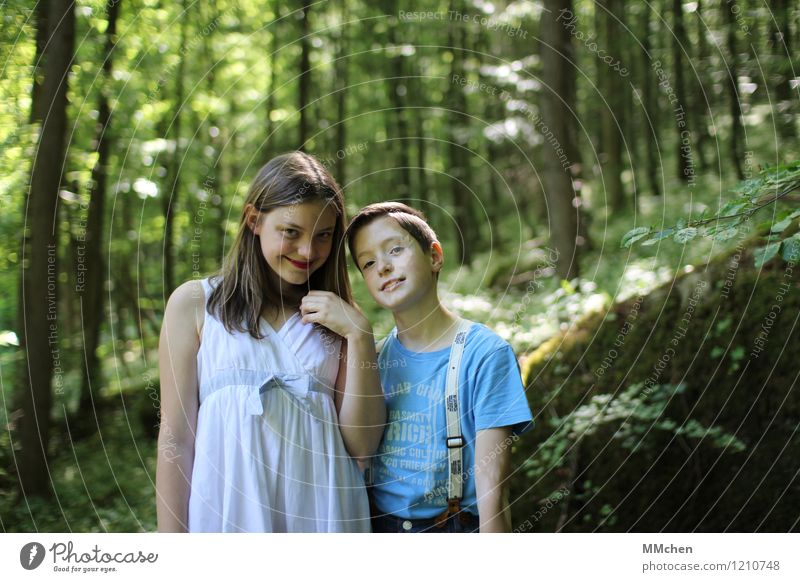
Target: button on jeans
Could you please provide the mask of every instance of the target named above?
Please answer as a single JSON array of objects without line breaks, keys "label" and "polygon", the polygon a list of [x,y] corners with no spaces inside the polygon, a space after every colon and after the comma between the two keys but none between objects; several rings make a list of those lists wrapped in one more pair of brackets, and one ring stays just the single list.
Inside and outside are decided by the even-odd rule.
[{"label": "button on jeans", "polygon": [[384,515],[377,515],[372,517],[372,527],[374,533],[479,533],[479,517],[465,511],[461,511],[460,513],[450,516],[442,527],[436,527],[435,519],[415,520],[408,520],[388,514]]}]

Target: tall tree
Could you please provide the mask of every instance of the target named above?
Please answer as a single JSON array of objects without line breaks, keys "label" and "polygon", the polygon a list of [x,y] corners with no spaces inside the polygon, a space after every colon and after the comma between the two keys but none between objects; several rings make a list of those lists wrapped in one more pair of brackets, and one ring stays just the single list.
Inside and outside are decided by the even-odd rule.
[{"label": "tall tree", "polygon": [[[621,78],[605,61],[598,58],[596,61],[604,103],[602,107],[601,150],[604,160],[603,182],[611,209],[616,212],[623,210],[625,206],[625,194],[622,182],[622,151],[623,133],[619,121],[621,117],[620,112],[624,111],[624,86]],[[603,30],[602,43],[608,46],[607,52],[618,60],[621,55],[620,32],[617,20],[621,11],[620,0],[598,0],[595,5],[598,26],[598,31]]]},{"label": "tall tree", "polygon": [[[544,88],[540,95],[542,115],[570,165],[575,158],[577,149],[574,139],[576,132],[571,126],[576,123],[574,101],[570,102],[574,97],[574,80],[569,77],[575,75],[574,53],[570,31],[555,20],[566,11],[572,12],[572,0],[545,0],[540,26],[540,53]],[[579,275],[576,240],[579,230],[579,206],[572,202],[576,199],[570,167],[565,167],[562,156],[555,147],[544,147],[543,187],[550,214],[550,236],[552,244],[557,251],[556,270],[562,279],[571,279]]]},{"label": "tall tree", "polygon": [[43,56],[48,37],[48,10],[49,2],[42,0],[37,3],[35,8],[36,20],[36,49],[33,66],[33,78],[31,99],[32,103],[30,113],[30,123],[40,122],[43,117],[41,109],[41,97],[43,62]]},{"label": "tall tree", "polygon": [[181,7],[182,12],[179,47],[179,59],[175,83],[175,108],[170,127],[174,144],[174,149],[169,161],[168,174],[168,189],[164,194],[162,200],[165,219],[164,234],[164,297],[169,296],[176,287],[175,260],[175,234],[174,219],[179,203],[179,197],[181,186],[181,179],[183,152],[181,141],[182,120],[185,103],[184,81],[186,64],[187,42],[187,31],[189,18],[188,5],[188,0],[182,0]]},{"label": "tall tree", "polygon": [[731,120],[731,136],[729,142],[730,159],[735,170],[737,178],[741,180],[745,178],[742,162],[743,158],[741,144],[743,133],[741,106],[738,88],[738,53],[736,33],[737,25],[733,11],[738,7],[734,5],[724,5],[722,8],[725,18],[728,59],[727,83]]},{"label": "tall tree", "polygon": [[[396,197],[403,198],[409,196],[411,185],[411,173],[409,151],[409,128],[406,96],[408,91],[408,82],[405,71],[405,60],[397,33],[399,22],[396,17],[391,17],[388,29],[388,48],[391,73],[388,79],[388,92],[392,107],[388,112],[393,121],[394,145],[393,151],[396,152],[396,162],[399,172],[393,172],[400,178],[395,181]],[[387,14],[397,14],[397,0],[390,0],[386,6]]]},{"label": "tall tree", "polygon": [[[42,79],[44,72],[44,53],[48,38],[48,18],[49,2],[41,1],[36,4],[35,12],[36,34],[36,49],[33,64],[33,74],[31,94],[31,106],[29,118],[30,123],[40,123],[43,118]],[[22,234],[20,245],[20,256],[25,256],[29,253],[28,248],[30,240],[30,231],[26,228]],[[17,300],[19,305],[23,305],[24,299],[23,295],[24,277],[18,277],[17,293]],[[17,309],[17,329],[25,329],[25,320],[23,310]]]},{"label": "tall tree", "polygon": [[685,182],[689,182],[693,174],[691,128],[684,75],[684,62],[683,53],[688,44],[684,24],[682,0],[672,0],[673,32],[672,50],[673,58],[673,70],[675,82],[675,96],[677,100],[673,108],[677,129],[677,145],[676,149],[677,159],[678,178]]},{"label": "tall tree", "polygon": [[301,0],[304,4],[301,10],[301,33],[300,44],[301,48],[300,61],[300,70],[298,95],[299,119],[299,142],[298,149],[305,150],[307,146],[306,143],[309,138],[308,130],[310,113],[307,108],[310,101],[311,74],[310,69],[310,25],[309,21],[310,5],[305,5],[305,0]]},{"label": "tall tree", "polygon": [[416,99],[413,111],[415,127],[416,159],[415,163],[417,167],[416,176],[416,195],[422,203],[430,201],[430,194],[428,191],[427,168],[426,137],[424,125],[425,123],[425,93],[421,77],[418,73],[416,77],[409,82],[417,89],[413,93]]},{"label": "tall tree", "polygon": [[[336,147],[337,153],[346,151],[347,143],[347,96],[349,81],[348,73],[349,69],[348,64],[349,50],[348,28],[343,22],[339,26],[337,42],[336,79],[338,92],[336,96],[338,125],[336,131]],[[346,184],[347,174],[347,155],[342,155],[337,161],[336,176],[343,188]],[[345,0],[340,0],[339,7],[342,20],[346,17]]]},{"label": "tall tree", "polygon": [[[469,173],[469,162],[463,142],[463,125],[468,116],[467,104],[461,83],[454,80],[465,79],[465,74],[463,49],[466,43],[466,28],[461,22],[450,22],[448,30],[448,46],[452,53],[452,57],[447,96],[451,130],[448,142],[448,169],[450,176],[451,200],[455,221],[454,225],[456,242],[460,251],[460,263],[471,264],[475,247],[480,241],[479,232],[472,215],[472,194],[469,189],[470,180]],[[451,0],[450,12],[462,11],[460,3],[455,0]]]},{"label": "tall tree", "polygon": [[642,131],[645,140],[646,156],[645,172],[650,192],[653,196],[661,195],[659,176],[659,157],[656,148],[659,141],[659,113],[656,101],[656,94],[651,71],[652,63],[654,59],[651,26],[653,8],[644,4],[641,8],[641,22],[640,26],[642,47],[642,54],[640,80],[642,89],[641,93],[642,97],[641,110],[643,112]]},{"label": "tall tree", "polygon": [[703,5],[702,0],[697,0],[695,12],[696,16],[696,24],[697,42],[696,46],[697,54],[695,61],[695,68],[698,72],[695,77],[691,116],[697,132],[696,149],[700,165],[703,170],[710,169],[709,162],[706,153],[707,147],[712,140],[708,129],[707,114],[710,105],[708,101],[710,92],[705,89],[704,81],[708,77],[705,73],[708,65],[709,52],[707,39],[708,29],[703,13]]},{"label": "tall tree", "polygon": [[[499,146],[497,142],[497,135],[490,138],[485,137],[481,140],[484,144],[486,161],[484,165],[489,196],[488,203],[485,208],[491,224],[499,224],[503,213],[498,172],[498,165],[500,161]],[[504,113],[502,100],[493,95],[492,97],[484,99],[483,119],[488,124],[501,122]],[[486,29],[482,27],[475,46],[476,53],[482,55],[490,55],[499,54],[499,51],[493,50],[493,38]],[[491,235],[493,244],[502,245],[504,229],[492,229]],[[479,83],[483,86],[490,86],[493,81],[484,71],[484,67],[479,67]]]},{"label": "tall tree", "polygon": [[52,398],[53,354],[59,350],[57,308],[58,269],[57,258],[57,225],[56,214],[60,181],[66,157],[67,91],[70,67],[73,59],[75,22],[74,5],[71,0],[51,0],[47,6],[48,40],[44,53],[44,76],[40,95],[43,117],[32,170],[26,215],[26,229],[31,230],[27,252],[23,259],[23,311],[24,325],[21,329],[21,345],[27,364],[27,382],[22,385],[22,414],[19,430],[21,449],[18,466],[20,489],[23,495],[49,495],[50,483],[47,461]]},{"label": "tall tree", "polygon": [[775,95],[774,113],[780,135],[786,140],[790,140],[796,137],[797,133],[796,126],[797,119],[794,113],[796,109],[794,105],[797,99],[797,89],[793,96],[790,82],[793,76],[792,59],[794,55],[792,48],[791,27],[791,11],[790,0],[773,0],[771,4],[770,33],[770,41],[773,64],[772,70]]},{"label": "tall tree", "polygon": [[90,199],[85,237],[86,251],[86,270],[83,287],[78,286],[78,296],[80,300],[84,334],[85,365],[83,369],[83,384],[79,409],[81,418],[92,418],[94,396],[99,386],[100,363],[96,353],[99,342],[100,327],[104,310],[103,293],[103,282],[105,278],[105,261],[103,257],[103,225],[105,210],[107,169],[114,140],[110,131],[111,111],[109,100],[112,78],[112,62],[116,39],[117,21],[121,0],[106,3],[107,17],[107,26],[105,34],[105,58],[102,65],[102,78],[98,101],[98,115],[93,146],[97,157],[91,176]]},{"label": "tall tree", "polygon": [[[279,37],[278,33],[282,24],[281,18],[280,3],[275,3],[275,17],[273,22],[267,28],[270,34],[270,45],[268,58],[269,74],[269,82],[266,94],[266,128],[262,150],[262,157],[263,163],[267,162],[276,154],[276,149],[274,146],[276,139],[273,134],[274,130],[274,124],[272,118],[273,113],[275,110],[277,83],[277,59],[279,48]],[[235,104],[232,99],[232,104],[235,108]]]}]

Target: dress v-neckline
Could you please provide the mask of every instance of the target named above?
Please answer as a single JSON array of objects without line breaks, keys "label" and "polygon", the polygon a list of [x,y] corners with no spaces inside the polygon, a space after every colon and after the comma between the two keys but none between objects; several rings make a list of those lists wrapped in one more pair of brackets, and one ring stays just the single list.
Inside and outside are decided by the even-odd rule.
[{"label": "dress v-neckline", "polygon": [[287,319],[277,331],[274,327],[267,319],[262,316],[261,315],[260,319],[264,326],[270,330],[273,334],[279,337],[283,338],[284,334],[288,327],[299,314],[299,312],[295,312]]}]

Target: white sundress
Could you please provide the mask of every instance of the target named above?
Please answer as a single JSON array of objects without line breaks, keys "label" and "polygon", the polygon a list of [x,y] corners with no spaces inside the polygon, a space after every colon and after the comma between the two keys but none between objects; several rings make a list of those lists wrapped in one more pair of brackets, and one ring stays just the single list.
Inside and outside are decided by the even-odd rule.
[{"label": "white sundress", "polygon": [[[228,333],[218,319],[206,312],[197,363],[200,400],[189,506],[189,532],[370,532],[369,509],[363,478],[354,459],[347,453],[341,435],[333,398],[341,340],[333,334],[323,335],[313,324],[304,324],[297,313],[277,332],[262,318],[262,340],[256,340],[247,333]],[[208,279],[201,281],[207,302],[211,289]]]}]

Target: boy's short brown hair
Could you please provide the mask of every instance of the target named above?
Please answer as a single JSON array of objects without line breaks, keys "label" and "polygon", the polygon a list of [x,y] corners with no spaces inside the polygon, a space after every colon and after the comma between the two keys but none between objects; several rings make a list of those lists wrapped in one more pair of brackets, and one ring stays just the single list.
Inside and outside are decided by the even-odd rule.
[{"label": "boy's short brown hair", "polygon": [[355,260],[355,237],[360,230],[376,219],[385,216],[389,216],[393,219],[418,242],[423,252],[430,253],[432,243],[438,242],[437,235],[428,223],[423,213],[402,203],[396,202],[382,202],[368,205],[360,210],[349,223],[346,232],[348,247],[357,267],[360,268]]}]

